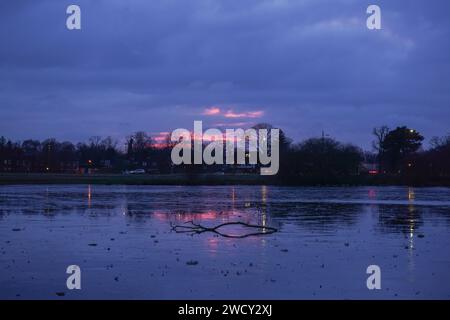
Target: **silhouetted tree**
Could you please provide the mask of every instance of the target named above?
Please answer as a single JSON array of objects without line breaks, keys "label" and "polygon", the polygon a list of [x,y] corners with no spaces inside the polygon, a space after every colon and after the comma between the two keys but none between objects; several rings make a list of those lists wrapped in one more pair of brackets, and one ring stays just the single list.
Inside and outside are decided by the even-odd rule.
[{"label": "silhouetted tree", "polygon": [[383,161],[385,152],[384,141],[390,130],[387,126],[381,126],[373,129],[372,133],[375,137],[375,141],[372,142],[372,146],[373,148],[377,153],[378,168],[380,172],[384,171],[383,165]]},{"label": "silhouetted tree", "polygon": [[344,176],[350,176],[358,174],[360,165],[363,160],[363,152],[358,147],[348,144],[342,144],[334,139],[322,137],[323,138],[314,138],[308,139],[294,146],[292,151],[294,162],[290,164],[294,169],[296,176],[314,178],[318,179],[318,182],[324,183],[328,182],[333,182],[336,178]]},{"label": "silhouetted tree", "polygon": [[[292,160],[290,150],[292,142],[292,139],[288,138],[283,130],[278,128],[279,130],[279,137],[277,142],[279,145],[279,158],[280,164],[278,174],[281,176],[286,176],[290,174],[290,163]],[[271,134],[271,129],[277,129],[273,125],[266,123],[259,123],[252,127],[254,129],[258,131],[260,129],[264,129],[268,130],[268,154],[271,154],[271,143],[272,139]]]},{"label": "silhouetted tree", "polygon": [[421,147],[424,137],[417,131],[404,126],[402,127],[398,127],[387,134],[382,144],[382,148],[385,150],[383,156],[388,167],[391,172],[399,172],[407,159]]},{"label": "silhouetted tree", "polygon": [[431,142],[433,147],[432,149],[426,152],[425,155],[424,167],[426,167],[429,171],[428,179],[430,177],[439,179],[446,178],[450,178],[450,134],[446,136],[439,138],[434,137]]}]

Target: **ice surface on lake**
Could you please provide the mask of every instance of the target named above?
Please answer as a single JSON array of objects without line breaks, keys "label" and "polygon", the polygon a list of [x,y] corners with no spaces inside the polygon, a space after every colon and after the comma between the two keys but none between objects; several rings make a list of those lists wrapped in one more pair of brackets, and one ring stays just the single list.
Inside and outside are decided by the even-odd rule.
[{"label": "ice surface on lake", "polygon": [[[359,299],[450,298],[450,188],[364,187],[309,188],[262,186],[142,186],[34,185],[30,186],[0,186],[0,298],[13,299],[39,298],[64,299],[90,298],[153,299],[191,299],[195,298],[236,299],[301,299],[330,298]],[[212,233],[191,235],[171,232],[171,224],[182,224],[189,220],[211,227],[224,222],[236,221],[278,228],[278,233],[241,239],[224,238]],[[373,264],[380,265],[382,272],[382,290],[369,291],[366,286],[366,267]],[[75,264],[82,269],[82,289],[69,291],[66,287],[66,267]],[[230,225],[228,232],[241,233],[246,231]]]}]

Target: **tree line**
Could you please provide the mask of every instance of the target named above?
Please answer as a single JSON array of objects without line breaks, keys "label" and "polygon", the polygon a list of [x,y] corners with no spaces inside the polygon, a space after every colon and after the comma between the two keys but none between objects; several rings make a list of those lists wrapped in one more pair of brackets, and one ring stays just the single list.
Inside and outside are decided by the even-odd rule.
[{"label": "tree line", "polygon": [[[404,126],[391,129],[386,126],[373,128],[373,150],[364,152],[361,148],[352,144],[345,144],[330,137],[314,137],[295,143],[280,130],[280,170],[277,178],[287,183],[295,183],[301,181],[311,181],[315,183],[338,183],[362,176],[385,181],[413,180],[420,183],[449,181],[450,177],[450,135],[431,138],[431,147],[425,150],[422,145],[424,138],[417,130]],[[173,166],[170,156],[173,145],[169,136],[157,140],[143,132],[137,132],[127,137],[125,146],[121,148],[117,141],[109,137],[104,138],[96,136],[92,137],[86,142],[74,144],[68,141],[58,142],[57,139],[13,141],[0,136],[0,172],[41,172],[64,173],[92,173],[96,172],[115,173],[141,168],[150,173],[172,173],[176,172],[195,173],[231,170],[245,170],[239,166],[225,169],[225,166]],[[273,128],[268,124],[257,124],[256,128]],[[256,172],[257,168],[247,168],[245,172]]]}]

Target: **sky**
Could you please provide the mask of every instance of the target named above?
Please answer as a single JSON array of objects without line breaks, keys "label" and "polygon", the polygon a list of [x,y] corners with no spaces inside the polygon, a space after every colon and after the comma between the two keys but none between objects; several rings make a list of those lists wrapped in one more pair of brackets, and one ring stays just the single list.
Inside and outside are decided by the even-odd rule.
[{"label": "sky", "polygon": [[[370,151],[372,127],[383,125],[391,127],[406,125],[420,131],[427,138],[450,134],[450,2],[446,0],[427,1],[423,0],[372,1],[356,0],[122,0],[15,0],[0,2],[0,134],[14,140],[55,138],[59,140],[84,141],[91,136],[111,136],[119,140],[136,131],[144,131],[153,135],[179,128],[193,129],[193,120],[202,120],[205,128],[245,128],[257,123],[268,123],[283,129],[295,142],[324,133],[343,142],[351,142]],[[81,30],[67,30],[66,25],[66,9],[71,3],[81,7]],[[371,4],[380,5],[382,30],[370,30],[366,28],[367,8]]]}]

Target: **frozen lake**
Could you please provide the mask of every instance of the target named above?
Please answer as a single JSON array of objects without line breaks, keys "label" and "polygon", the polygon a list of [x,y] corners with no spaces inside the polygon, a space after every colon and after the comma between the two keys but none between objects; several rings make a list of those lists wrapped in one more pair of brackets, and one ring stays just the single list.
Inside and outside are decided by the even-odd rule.
[{"label": "frozen lake", "polygon": [[[450,298],[450,188],[369,187],[301,188],[262,186],[231,186],[203,187],[177,186],[21,185],[15,186],[0,186],[0,299],[92,299],[318,299],[411,299]],[[191,220],[208,227],[235,220],[279,229],[276,233],[239,239],[228,238],[209,232],[191,235],[172,231],[171,224],[182,224]],[[68,290],[66,286],[66,267],[77,264],[81,269],[82,290]],[[366,267],[377,264],[381,269],[381,290],[368,290],[366,286]],[[247,232],[241,227],[227,227],[226,232],[236,234]]]}]

